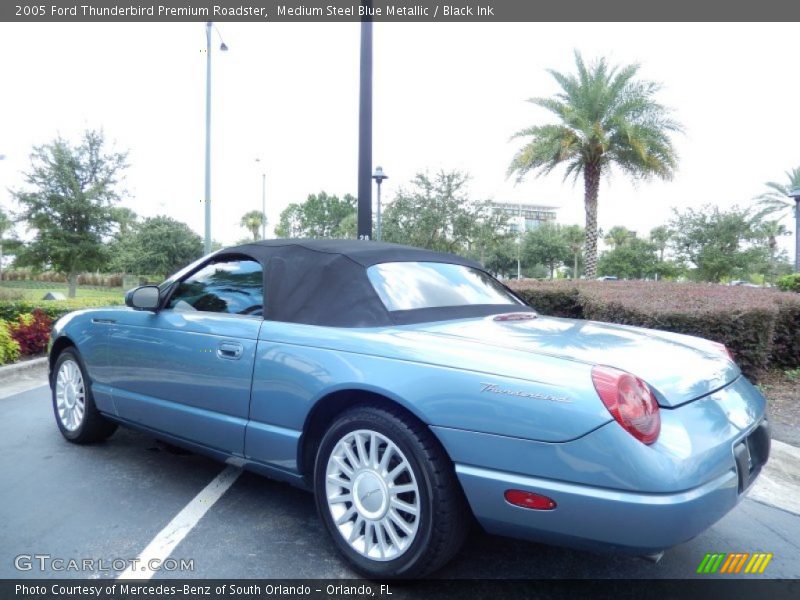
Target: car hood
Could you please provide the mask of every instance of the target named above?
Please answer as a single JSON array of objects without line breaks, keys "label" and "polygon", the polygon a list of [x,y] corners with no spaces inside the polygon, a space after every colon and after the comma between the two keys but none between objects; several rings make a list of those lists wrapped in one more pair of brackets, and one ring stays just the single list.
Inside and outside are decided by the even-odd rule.
[{"label": "car hood", "polygon": [[588,321],[537,316],[532,319],[498,321],[496,317],[428,324],[417,329],[419,334],[517,350],[523,352],[553,356],[588,364],[606,365],[626,371],[640,377],[652,387],[660,406],[675,407],[711,393],[727,385],[741,375],[739,369],[714,343],[695,337],[641,328]]}]

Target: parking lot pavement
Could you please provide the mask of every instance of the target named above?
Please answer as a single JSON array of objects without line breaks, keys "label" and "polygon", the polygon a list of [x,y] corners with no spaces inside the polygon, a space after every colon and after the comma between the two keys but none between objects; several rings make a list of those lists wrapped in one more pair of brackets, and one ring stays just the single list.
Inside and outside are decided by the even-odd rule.
[{"label": "parking lot pavement", "polygon": [[[37,554],[66,559],[103,559],[108,567],[112,560],[136,558],[225,467],[206,458],[174,449],[146,435],[121,429],[104,444],[82,447],[63,441],[54,422],[46,386],[0,399],[0,561],[0,577],[115,577],[120,574],[111,567],[87,573],[39,568],[35,560],[30,571],[17,571],[14,557]],[[155,573],[155,577],[246,578],[347,578],[355,576],[339,557],[317,517],[311,494],[249,473],[241,474],[175,546],[170,557],[194,561],[194,570]],[[475,528],[461,554],[435,576],[458,578],[690,578],[707,552],[773,552],[766,575],[793,579],[800,576],[800,516],[746,498],[735,510],[703,535],[666,553],[658,565],[639,558],[600,555],[488,536]]]}]

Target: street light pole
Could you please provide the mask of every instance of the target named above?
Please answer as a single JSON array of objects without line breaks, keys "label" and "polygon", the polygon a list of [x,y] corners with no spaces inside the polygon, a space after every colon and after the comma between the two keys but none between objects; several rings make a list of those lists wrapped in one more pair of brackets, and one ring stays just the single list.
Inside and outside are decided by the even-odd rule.
[{"label": "street light pole", "polygon": [[377,186],[377,211],[376,234],[376,239],[380,242],[382,238],[381,227],[381,185],[383,180],[388,179],[388,175],[385,175],[381,166],[377,166],[372,177],[376,182]]},{"label": "street light pole", "polygon": [[790,190],[789,195],[795,202],[795,239],[796,243],[795,254],[795,271],[800,273],[800,187]]},{"label": "street light pole", "polygon": [[[206,65],[206,104],[205,127],[205,176],[204,180],[205,190],[205,224],[204,251],[206,255],[211,252],[211,146],[211,42],[213,22],[210,21],[206,23],[206,52],[207,56]],[[220,43],[220,51],[227,51],[229,47],[223,42]]]},{"label": "street light pole", "polygon": [[[265,187],[266,175],[265,168],[262,172],[262,236],[262,240],[266,238],[266,227],[267,221],[266,214]],[[258,157],[254,159],[256,163],[261,163],[261,158]]]},{"label": "street light pole", "polygon": [[207,254],[211,252],[211,221],[210,174],[211,152],[210,146],[211,124],[211,46],[212,22],[208,21],[206,25],[206,38],[207,44],[206,51],[207,55],[206,68],[206,104],[205,127],[205,178],[204,182],[205,186],[205,220],[204,253]]},{"label": "street light pole", "polygon": [[[372,163],[372,23],[370,17],[365,17],[361,23],[360,70],[359,109],[358,189],[357,228],[357,239],[362,240],[370,240],[372,236],[372,214],[370,172]],[[370,7],[372,2],[365,2]]]}]

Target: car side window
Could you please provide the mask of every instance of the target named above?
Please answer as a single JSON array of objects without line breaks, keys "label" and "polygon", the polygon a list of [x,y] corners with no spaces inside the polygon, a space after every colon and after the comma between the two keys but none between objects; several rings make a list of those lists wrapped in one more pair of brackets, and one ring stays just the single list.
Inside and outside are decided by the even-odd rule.
[{"label": "car side window", "polygon": [[236,259],[210,263],[180,282],[169,300],[168,308],[178,311],[198,311],[259,316],[263,316],[264,306],[263,272],[260,264],[254,260]]}]

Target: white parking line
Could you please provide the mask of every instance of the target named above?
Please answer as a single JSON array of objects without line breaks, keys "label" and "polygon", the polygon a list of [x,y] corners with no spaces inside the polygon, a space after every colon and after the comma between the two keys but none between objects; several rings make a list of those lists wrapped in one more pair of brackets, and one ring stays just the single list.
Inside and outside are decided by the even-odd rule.
[{"label": "white parking line", "polygon": [[[150,579],[155,573],[159,565],[170,556],[174,549],[194,527],[206,513],[222,496],[231,486],[243,471],[236,467],[228,466],[220,473],[181,510],[156,536],[138,557],[138,560],[119,576],[118,579]],[[155,565],[156,570],[150,568]]]}]

